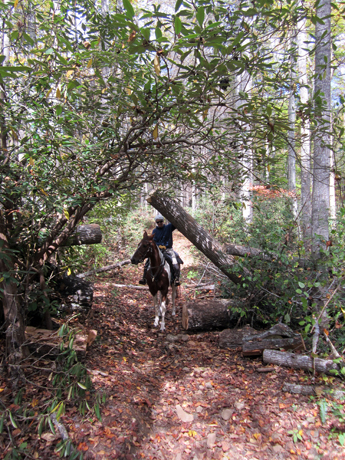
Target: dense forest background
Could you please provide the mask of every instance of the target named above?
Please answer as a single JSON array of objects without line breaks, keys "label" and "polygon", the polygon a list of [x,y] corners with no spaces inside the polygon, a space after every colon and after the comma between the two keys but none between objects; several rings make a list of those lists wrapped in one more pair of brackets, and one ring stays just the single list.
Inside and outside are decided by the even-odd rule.
[{"label": "dense forest background", "polygon": [[[222,297],[234,299],[231,314],[235,323],[265,327],[281,321],[302,332],[314,355],[330,346],[340,360],[345,344],[343,329],[345,317],[344,303],[345,211],[343,204],[345,185],[344,144],[344,7],[341,2],[319,1],[209,1],[146,2],[125,0],[93,2],[18,0],[0,3],[1,20],[0,93],[0,288],[3,330],[6,346],[3,362],[15,386],[25,379],[20,365],[27,356],[25,330],[29,316],[36,312],[47,325],[60,308],[54,294],[56,277],[73,275],[126,259],[131,255],[145,229],[152,229],[155,211],[146,201],[156,190],[173,198],[231,254],[239,247],[232,270],[242,282],[235,284],[195,250],[201,267],[189,276],[199,280],[206,271],[221,287]],[[100,224],[103,235],[103,243],[92,246],[68,246],[68,241],[81,224]]]}]

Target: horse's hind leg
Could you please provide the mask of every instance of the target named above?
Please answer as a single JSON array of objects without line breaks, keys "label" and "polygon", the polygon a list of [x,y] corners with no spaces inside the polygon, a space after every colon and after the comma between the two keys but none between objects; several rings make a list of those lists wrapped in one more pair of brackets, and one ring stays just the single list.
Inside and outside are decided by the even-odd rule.
[{"label": "horse's hind leg", "polygon": [[175,302],[176,298],[177,290],[177,288],[173,283],[172,288],[172,316],[175,316],[176,312]]},{"label": "horse's hind leg", "polygon": [[154,326],[157,327],[159,323],[160,307],[160,300],[158,292],[153,298],[154,299],[155,317]]}]

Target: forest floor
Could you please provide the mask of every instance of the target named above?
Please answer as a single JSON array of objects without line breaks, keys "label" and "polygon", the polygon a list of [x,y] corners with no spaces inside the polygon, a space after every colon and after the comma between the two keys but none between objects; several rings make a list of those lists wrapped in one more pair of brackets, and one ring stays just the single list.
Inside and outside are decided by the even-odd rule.
[{"label": "forest floor", "polygon": [[[77,409],[71,406],[60,419],[74,444],[84,455],[84,459],[152,459],[177,460],[226,459],[242,460],[319,459],[345,459],[345,448],[340,445],[338,438],[339,431],[333,434],[337,421],[330,412],[322,424],[320,417],[320,400],[282,392],[284,382],[304,384],[312,383],[311,375],[303,371],[272,366],[272,373],[258,373],[263,366],[260,358],[243,358],[240,351],[221,349],[218,345],[219,332],[186,334],[181,327],[181,308],[184,302],[192,300],[196,293],[181,286],[177,304],[177,315],[172,318],[169,306],[166,317],[166,332],[161,332],[153,327],[154,315],[152,299],[148,291],[125,288],[114,288],[112,284],[136,284],[142,273],[142,266],[124,266],[120,272],[97,279],[94,288],[94,305],[83,322],[87,326],[98,331],[98,336],[86,355],[86,364],[96,390],[106,393],[107,399],[102,408],[102,422],[90,414],[82,418]],[[36,432],[27,441],[33,445],[32,455],[24,458],[59,458],[54,449],[58,440],[52,436],[39,439]],[[193,268],[193,260],[188,242],[180,235],[176,235],[175,246],[184,260],[182,280],[186,284],[188,274]],[[313,382],[323,386],[332,384],[338,388],[344,387],[340,380],[317,376]]]}]

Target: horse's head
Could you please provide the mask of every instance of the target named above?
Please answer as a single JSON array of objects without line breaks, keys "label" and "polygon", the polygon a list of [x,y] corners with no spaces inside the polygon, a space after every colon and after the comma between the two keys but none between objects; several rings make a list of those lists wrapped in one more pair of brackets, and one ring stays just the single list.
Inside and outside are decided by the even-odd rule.
[{"label": "horse's head", "polygon": [[153,243],[154,245],[153,239],[154,235],[148,235],[146,231],[144,231],[144,235],[143,238],[138,245],[138,247],[131,259],[131,263],[136,265],[139,263],[143,262],[153,251]]}]

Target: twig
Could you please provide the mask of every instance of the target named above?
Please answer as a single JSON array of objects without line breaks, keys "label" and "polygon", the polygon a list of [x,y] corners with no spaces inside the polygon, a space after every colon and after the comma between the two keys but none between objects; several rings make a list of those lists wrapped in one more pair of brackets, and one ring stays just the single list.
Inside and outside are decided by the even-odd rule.
[{"label": "twig", "polygon": [[323,314],[324,312],[324,311],[335,294],[339,288],[340,287],[340,283],[335,290],[333,292],[330,297],[327,301],[319,315],[317,319],[315,324],[312,329],[311,331],[312,333],[314,329],[316,324],[318,324],[319,320]]},{"label": "twig", "polygon": [[336,358],[341,358],[340,354],[338,352],[329,338],[325,331],[324,330],[323,334],[325,338],[327,343],[329,344],[332,351],[333,356]]},{"label": "twig", "polygon": [[208,262],[205,269],[204,270],[204,271],[200,279],[198,284],[200,285],[201,282],[207,270],[210,263],[211,262]]},{"label": "twig", "polygon": [[55,427],[57,428],[63,440],[64,441],[68,439],[69,439],[68,433],[65,427],[57,420],[56,413],[54,412],[51,416],[51,418]]}]

